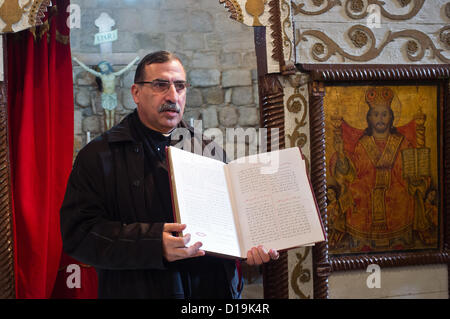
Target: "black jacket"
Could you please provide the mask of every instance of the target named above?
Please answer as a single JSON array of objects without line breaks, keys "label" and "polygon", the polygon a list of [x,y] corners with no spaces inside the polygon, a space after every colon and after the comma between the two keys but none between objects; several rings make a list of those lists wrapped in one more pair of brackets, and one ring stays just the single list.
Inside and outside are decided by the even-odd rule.
[{"label": "black jacket", "polygon": [[[238,279],[235,261],[208,256],[193,258],[169,263],[162,257],[162,230],[165,222],[173,222],[173,215],[171,211],[166,213],[164,218],[145,209],[145,195],[149,191],[169,192],[165,185],[157,185],[154,175],[144,179],[144,153],[143,144],[134,138],[131,129],[131,114],[120,123],[91,142],[80,151],[76,159],[69,179],[63,204],[61,210],[61,228],[64,251],[79,261],[94,266],[98,274],[100,298],[239,298]],[[156,160],[156,171],[167,172],[166,163]],[[180,126],[186,127],[183,121]]]}]

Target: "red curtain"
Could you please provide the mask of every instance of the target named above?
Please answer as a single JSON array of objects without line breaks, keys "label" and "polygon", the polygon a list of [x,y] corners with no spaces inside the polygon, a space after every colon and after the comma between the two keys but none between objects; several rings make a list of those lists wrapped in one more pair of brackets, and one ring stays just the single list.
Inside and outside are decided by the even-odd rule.
[{"label": "red curtain", "polygon": [[15,249],[16,298],[47,298],[51,296],[61,263],[62,249],[59,221],[59,211],[64,195],[66,183],[72,167],[74,123],[73,84],[69,32],[66,22],[68,17],[66,10],[70,0],[53,1],[53,7],[49,8],[45,18],[45,23],[35,29],[7,35],[8,114],[9,118],[10,153]]}]

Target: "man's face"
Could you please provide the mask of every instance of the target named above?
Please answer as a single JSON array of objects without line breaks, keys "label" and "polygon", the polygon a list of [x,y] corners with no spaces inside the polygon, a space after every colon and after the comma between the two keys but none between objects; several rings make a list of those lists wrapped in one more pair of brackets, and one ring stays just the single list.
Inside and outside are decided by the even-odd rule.
[{"label": "man's face", "polygon": [[392,120],[391,113],[388,107],[382,106],[375,106],[370,109],[368,117],[369,125],[378,133],[383,133],[390,129],[391,121]]},{"label": "man's face", "polygon": [[[137,109],[140,120],[148,127],[156,131],[167,133],[177,126],[181,120],[183,115],[186,99],[186,89],[179,91],[176,90],[174,85],[170,85],[169,91],[162,93],[157,92],[148,84],[133,84],[131,90],[134,100],[137,105]],[[175,81],[186,81],[186,75],[183,67],[178,60],[173,60],[163,63],[155,63],[145,66],[144,77],[143,81],[163,80],[172,82]],[[178,110],[174,111],[176,105]],[[172,103],[173,107],[169,107]]]}]

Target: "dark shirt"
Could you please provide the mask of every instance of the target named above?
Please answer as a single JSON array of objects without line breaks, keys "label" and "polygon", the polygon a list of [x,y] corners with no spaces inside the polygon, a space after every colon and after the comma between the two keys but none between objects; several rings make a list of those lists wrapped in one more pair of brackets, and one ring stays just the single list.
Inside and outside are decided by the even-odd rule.
[{"label": "dark shirt", "polygon": [[237,287],[238,279],[235,261],[211,256],[197,257],[168,263],[162,256],[162,231],[164,223],[174,222],[168,174],[165,156],[165,147],[171,143],[169,138],[144,126],[135,112],[125,118],[122,122],[87,145],[78,155],[68,183],[66,194],[61,210],[61,226],[64,250],[77,260],[94,266],[99,274],[99,298],[237,298],[240,294]]}]

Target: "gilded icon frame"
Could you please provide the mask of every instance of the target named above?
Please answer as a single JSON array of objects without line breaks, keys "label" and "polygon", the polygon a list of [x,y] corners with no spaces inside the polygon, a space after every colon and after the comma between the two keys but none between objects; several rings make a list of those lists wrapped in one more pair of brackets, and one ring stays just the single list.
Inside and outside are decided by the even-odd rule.
[{"label": "gilded icon frame", "polygon": [[450,127],[443,124],[450,120],[449,101],[449,88],[450,66],[446,65],[365,65],[360,67],[353,65],[305,65],[296,66],[303,72],[307,72],[310,76],[311,80],[309,88],[310,121],[311,143],[311,180],[324,222],[328,230],[327,197],[327,186],[326,177],[327,171],[325,137],[326,133],[324,103],[327,87],[335,85],[370,85],[389,86],[408,85],[412,86],[428,84],[436,86],[439,92],[437,98],[440,115],[439,125],[441,129],[437,136],[441,182],[442,216],[439,227],[440,239],[437,249],[380,252],[372,253],[363,252],[356,254],[330,254],[329,241],[316,245],[313,250],[314,268],[314,292],[315,298],[326,298],[328,294],[328,276],[334,271],[344,271],[360,269],[364,269],[371,264],[376,264],[382,267],[394,267],[433,264],[449,264],[450,226],[449,220],[450,210]]}]

